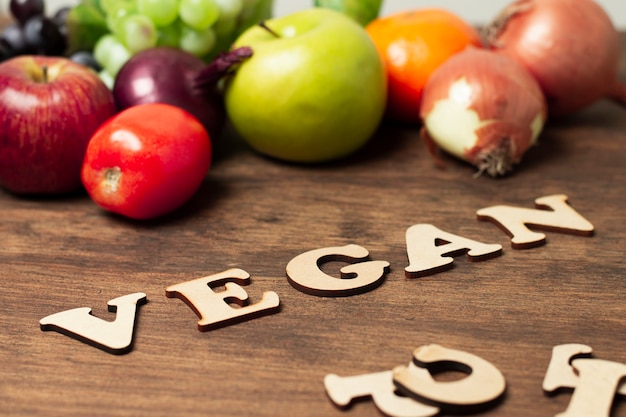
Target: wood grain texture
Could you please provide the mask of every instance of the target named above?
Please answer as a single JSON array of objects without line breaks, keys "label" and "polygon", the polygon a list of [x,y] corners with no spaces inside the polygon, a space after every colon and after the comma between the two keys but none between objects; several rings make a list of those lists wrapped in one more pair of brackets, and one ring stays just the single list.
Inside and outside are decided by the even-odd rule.
[{"label": "wood grain texture", "polygon": [[[372,401],[359,401],[346,411],[336,408],[324,392],[324,376],[331,373],[344,376],[386,371],[409,362],[416,347],[433,343],[474,354],[492,362],[507,379],[507,391],[501,404],[479,415],[499,417],[552,416],[566,409],[572,394],[565,393],[550,397],[542,393],[542,382],[555,344],[580,343],[592,347],[597,358],[626,364],[625,336],[626,250],[626,110],[604,100],[567,120],[552,121],[514,174],[504,179],[473,178],[473,167],[445,156],[446,170],[439,170],[420,141],[418,128],[385,124],[367,147],[350,159],[321,166],[299,166],[273,161],[254,153],[229,129],[219,141],[213,167],[199,192],[182,210],[157,221],[135,222],[104,213],[83,194],[59,198],[22,198],[0,190],[0,318],[0,414],[8,416],[227,416],[380,416]],[[389,261],[391,267],[383,284],[371,291],[350,297],[318,297],[302,293],[289,284],[284,269],[293,257],[309,250],[353,243],[368,248],[372,259]],[[251,285],[244,287],[254,303],[268,290],[278,293],[282,305],[279,313],[206,332],[197,331],[195,313],[180,300],[165,298],[166,287],[229,269],[242,268],[251,275]],[[491,223],[476,220],[477,209],[502,204],[532,208],[536,197],[564,193],[572,206],[596,227],[591,238],[546,231],[547,244],[527,250],[511,250],[508,236]],[[106,301],[133,292],[144,292],[149,302],[139,309],[132,352],[115,356],[58,333],[40,331],[40,318],[75,307],[90,306],[97,317],[113,320]],[[403,272],[408,263],[405,240],[406,229],[417,223],[430,223],[443,230],[478,241],[503,245],[502,256],[482,262],[470,262],[463,256],[456,257],[452,270],[410,280]],[[613,417],[626,417],[626,402],[622,396],[613,409]],[[626,37],[622,37],[621,79],[626,81]]]}]

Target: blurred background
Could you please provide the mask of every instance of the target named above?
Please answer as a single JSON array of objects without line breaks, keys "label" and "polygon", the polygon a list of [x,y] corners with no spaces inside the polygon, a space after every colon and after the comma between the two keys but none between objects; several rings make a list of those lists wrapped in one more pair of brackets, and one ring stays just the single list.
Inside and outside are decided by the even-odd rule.
[{"label": "blurred background", "polygon": [[[511,0],[384,0],[381,14],[384,15],[398,11],[412,8],[433,7],[438,7],[447,9],[459,15],[473,25],[482,25],[492,20],[499,11],[513,1]],[[621,30],[626,30],[626,0],[595,0],[600,4],[610,16],[615,26]],[[274,0],[275,8],[275,14],[280,15],[303,9],[311,6],[314,0]]]},{"label": "blurred background", "polygon": [[[383,7],[381,14],[383,15],[410,8],[430,7],[434,6],[444,8],[456,13],[472,24],[477,25],[484,24],[492,19],[505,5],[509,4],[512,0],[392,0],[384,0]],[[626,0],[596,0],[607,11],[616,27],[621,30],[626,30]],[[313,0],[274,0],[274,14],[278,16],[313,6]],[[63,5],[76,3],[77,0],[46,0],[46,6],[50,12]],[[4,12],[7,8],[9,0],[0,0],[0,6]]]}]

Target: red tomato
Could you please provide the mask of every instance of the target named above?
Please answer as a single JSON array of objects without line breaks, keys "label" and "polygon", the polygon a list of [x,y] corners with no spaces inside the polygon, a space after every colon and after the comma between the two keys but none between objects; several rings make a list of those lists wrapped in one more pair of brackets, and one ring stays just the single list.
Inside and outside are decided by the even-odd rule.
[{"label": "red tomato", "polygon": [[124,110],[103,124],[89,140],[81,174],[82,181],[91,198],[104,209],[135,219],[150,219],[169,213],[182,205],[195,193],[203,181],[211,164],[212,152],[211,142],[208,133],[196,118],[182,109],[169,105],[156,103],[136,106]]}]

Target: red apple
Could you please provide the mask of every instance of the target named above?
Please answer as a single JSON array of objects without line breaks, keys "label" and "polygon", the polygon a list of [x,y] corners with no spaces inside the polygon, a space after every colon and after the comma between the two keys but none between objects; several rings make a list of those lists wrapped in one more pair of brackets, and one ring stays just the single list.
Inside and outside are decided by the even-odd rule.
[{"label": "red apple", "polygon": [[76,191],[82,186],[80,172],[88,141],[98,127],[115,113],[115,106],[112,94],[94,71],[62,57],[20,56],[0,63],[0,185],[17,194],[60,194]]}]

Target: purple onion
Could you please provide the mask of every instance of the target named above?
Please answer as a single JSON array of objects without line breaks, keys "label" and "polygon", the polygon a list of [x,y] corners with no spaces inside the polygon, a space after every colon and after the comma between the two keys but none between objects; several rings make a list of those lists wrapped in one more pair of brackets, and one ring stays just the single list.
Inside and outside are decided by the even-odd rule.
[{"label": "purple onion", "polygon": [[227,74],[233,65],[251,56],[252,52],[249,48],[240,48],[220,55],[208,64],[190,53],[172,47],[156,47],[139,52],[130,58],[119,71],[115,79],[113,93],[118,111],[137,105],[156,102],[169,104],[182,108],[196,117],[204,125],[213,141],[218,138],[223,128],[226,116],[222,97],[217,88],[218,81]]}]

